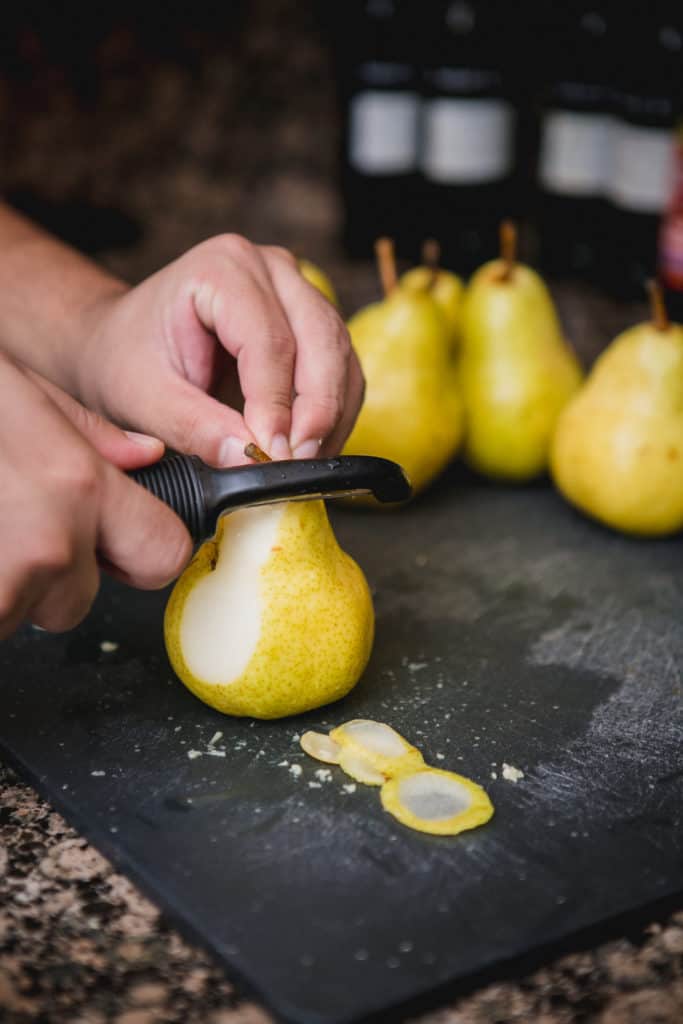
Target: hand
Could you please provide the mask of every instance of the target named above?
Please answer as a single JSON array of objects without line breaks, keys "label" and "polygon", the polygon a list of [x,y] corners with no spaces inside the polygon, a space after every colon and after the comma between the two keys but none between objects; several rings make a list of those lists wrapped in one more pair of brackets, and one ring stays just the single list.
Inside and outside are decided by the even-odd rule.
[{"label": "hand", "polygon": [[[363,378],[345,327],[337,312],[299,273],[295,259],[283,249],[255,246],[237,235],[223,235],[201,244],[132,290],[107,295],[96,313],[94,330],[80,358],[78,392],[84,402],[111,419],[159,437],[179,451],[197,454],[212,465],[227,466],[245,462],[244,445],[253,440],[274,458],[305,457],[338,453],[352,428],[362,400]],[[213,396],[233,395],[232,408]]]},{"label": "hand", "polygon": [[127,434],[93,414],[45,380],[0,356],[0,557],[0,638],[7,636],[25,619],[54,632],[71,628],[85,617],[99,586],[98,556],[118,578],[143,589],[164,586],[181,571],[191,553],[191,540],[181,521],[163,504],[120,472],[155,462],[163,452],[163,444],[151,438]]}]

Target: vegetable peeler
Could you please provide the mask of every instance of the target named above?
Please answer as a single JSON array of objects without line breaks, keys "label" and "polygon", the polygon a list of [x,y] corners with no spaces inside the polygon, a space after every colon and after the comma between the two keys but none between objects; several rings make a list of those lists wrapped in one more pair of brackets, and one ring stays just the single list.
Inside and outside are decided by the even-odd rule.
[{"label": "vegetable peeler", "polygon": [[411,494],[411,486],[404,471],[398,464],[382,458],[367,456],[343,456],[302,460],[270,461],[223,469],[213,469],[196,456],[173,454],[148,467],[130,472],[129,476],[169,506],[185,523],[196,544],[213,537],[219,516],[239,508],[279,502],[371,494],[381,503],[404,502]]}]

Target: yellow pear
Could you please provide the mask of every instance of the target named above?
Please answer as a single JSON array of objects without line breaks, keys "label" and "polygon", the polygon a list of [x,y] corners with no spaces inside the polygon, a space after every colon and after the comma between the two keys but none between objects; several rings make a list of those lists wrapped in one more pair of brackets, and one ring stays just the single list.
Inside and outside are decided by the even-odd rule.
[{"label": "yellow pear", "polygon": [[164,628],[167,650],[174,669],[185,685],[204,702],[226,714],[268,719],[298,714],[344,697],[358,681],[369,659],[374,633],[374,615],[371,596],[363,573],[351,557],[339,548],[322,501],[300,501],[238,510],[221,518],[215,538],[203,545],[175,585],[167,605]]},{"label": "yellow pear", "polygon": [[305,259],[300,259],[298,262],[299,270],[303,277],[321,293],[326,298],[335,306],[339,305],[335,289],[330,279],[326,273],[314,263]]},{"label": "yellow pear", "polygon": [[633,327],[620,334],[598,358],[585,386],[567,406],[558,422],[551,453],[551,471],[558,488],[570,502],[601,522],[624,532],[651,536],[668,534],[683,529],[683,326],[669,323],[658,288],[652,287],[653,320]]},{"label": "yellow pear", "polygon": [[440,267],[439,262],[440,255],[438,243],[431,238],[423,243],[423,265],[415,267],[402,275],[399,284],[408,291],[422,293],[428,290],[441,310],[449,328],[449,342],[455,351],[458,344],[464,288],[463,280],[455,274]]},{"label": "yellow pear", "polygon": [[516,239],[513,225],[506,222],[502,227],[503,256],[480,267],[469,282],[463,305],[462,347],[460,367],[466,422],[465,453],[467,461],[479,472],[497,478],[523,481],[539,475],[547,468],[551,438],[557,418],[563,407],[580,386],[582,375],[576,356],[564,338],[556,311],[547,288],[538,274],[515,260]]},{"label": "yellow pear", "polygon": [[388,240],[381,240],[379,248],[386,298],[359,311],[348,323],[354,348],[359,358],[366,380],[365,400],[357,421],[344,449],[345,454],[367,454],[384,457],[399,463],[407,473],[415,493],[427,486],[445,467],[456,453],[462,436],[462,405],[456,371],[446,343],[447,329],[441,311],[429,292],[413,292],[397,287],[392,247]]}]

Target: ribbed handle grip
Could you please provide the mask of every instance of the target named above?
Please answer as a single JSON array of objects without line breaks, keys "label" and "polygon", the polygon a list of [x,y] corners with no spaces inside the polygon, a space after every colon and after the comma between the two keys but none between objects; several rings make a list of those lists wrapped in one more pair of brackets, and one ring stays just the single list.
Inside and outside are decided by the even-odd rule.
[{"label": "ribbed handle grip", "polygon": [[206,525],[206,506],[203,489],[199,474],[200,460],[194,456],[174,455],[165,458],[149,467],[133,471],[129,474],[131,478],[169,506],[184,522],[194,540],[198,542],[204,538]]}]

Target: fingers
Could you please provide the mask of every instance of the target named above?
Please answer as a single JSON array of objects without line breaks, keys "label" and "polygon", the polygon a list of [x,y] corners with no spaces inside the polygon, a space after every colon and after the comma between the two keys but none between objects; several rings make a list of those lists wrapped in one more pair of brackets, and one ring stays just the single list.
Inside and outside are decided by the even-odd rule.
[{"label": "fingers", "polygon": [[86,615],[96,595],[99,584],[99,574],[94,557],[94,532],[89,527],[87,517],[80,521],[76,530],[70,529],[71,523],[65,521],[67,510],[56,496],[50,517],[46,517],[37,502],[18,508],[13,519],[4,518],[4,530],[2,542],[4,568],[0,576],[0,637],[7,636],[26,619],[52,632],[60,632],[75,627]]},{"label": "fingers", "polygon": [[61,389],[33,371],[25,370],[26,374],[55,404],[74,426],[90,443],[101,456],[122,470],[137,469],[156,462],[164,454],[164,443],[157,438],[144,434],[122,430],[107,420],[85,407]]},{"label": "fingers", "polygon": [[299,272],[295,262],[279,251],[266,249],[264,255],[273,284],[287,315],[297,344],[294,378],[295,398],[293,403],[290,443],[296,457],[311,457],[318,454],[321,440],[326,440],[349,429],[358,411],[357,406],[346,407],[349,400],[355,403],[358,382],[354,373],[354,388],[349,393],[349,367],[351,355],[351,344],[345,325],[333,307]]},{"label": "fingers", "polygon": [[273,287],[266,260],[254,245],[236,236],[227,236],[219,240],[212,254],[211,269],[194,293],[194,306],[199,320],[206,329],[213,332],[227,351],[235,357],[244,401],[244,420],[257,443],[274,457],[288,457],[295,361],[297,357],[297,340],[278,293]]},{"label": "fingers", "polygon": [[[44,390],[21,369],[0,358],[0,481],[0,636],[6,636],[26,618],[53,632],[77,626],[93,602],[99,583],[97,553],[98,545],[119,576],[142,587],[163,586],[181,570],[191,554],[191,539],[181,522],[169,509],[100,456]],[[95,431],[101,441],[102,424],[96,421]]]},{"label": "fingers", "polygon": [[245,445],[256,439],[247,428],[240,413],[210,396],[180,376],[168,370],[151,382],[143,382],[138,393],[141,412],[136,420],[143,429],[161,432],[170,447],[180,452],[197,455],[209,464],[220,467],[236,466],[250,462],[244,454]]},{"label": "fingers", "polygon": [[25,616],[33,624],[51,632],[64,632],[77,626],[85,617],[93,604],[99,588],[100,576],[92,548],[82,547],[71,562],[62,571],[52,572],[38,600],[30,605]]},{"label": "fingers", "polygon": [[342,449],[346,440],[350,434],[362,405],[365,391],[365,382],[357,355],[352,348],[349,360],[347,379],[347,388],[342,415],[331,435],[327,439],[322,446],[321,453],[324,457],[338,454]]},{"label": "fingers", "polygon": [[105,467],[97,540],[97,549],[118,579],[141,589],[157,589],[166,585],[179,575],[191,557],[192,545],[189,533],[179,518],[163,503],[112,467]]}]

